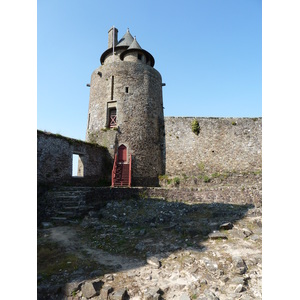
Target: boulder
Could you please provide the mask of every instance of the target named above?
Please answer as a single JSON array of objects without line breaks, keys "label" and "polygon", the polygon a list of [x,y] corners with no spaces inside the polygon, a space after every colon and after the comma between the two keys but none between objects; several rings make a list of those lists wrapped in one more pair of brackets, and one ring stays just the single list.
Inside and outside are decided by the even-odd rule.
[{"label": "boulder", "polygon": [[109,299],[112,300],[125,300],[129,299],[129,297],[126,289],[122,288],[112,292],[113,293],[109,294]]},{"label": "boulder", "polygon": [[234,291],[236,293],[240,293],[245,290],[244,289],[244,288],[242,284],[238,284]]},{"label": "boulder", "polygon": [[153,256],[147,258],[147,263],[152,266],[156,268],[160,268],[161,267],[161,263],[157,257]]},{"label": "boulder", "polygon": [[222,239],[228,239],[226,235],[225,234],[220,232],[221,231],[215,231],[209,234],[209,238],[213,240]]},{"label": "boulder", "polygon": [[248,237],[253,234],[253,232],[247,228],[243,228],[242,230],[244,235],[246,236],[244,237]]},{"label": "boulder", "polygon": [[244,261],[241,257],[237,256],[238,257],[233,257],[233,265],[235,269],[235,273],[241,275],[245,273],[246,273],[247,269],[247,267]]},{"label": "boulder", "polygon": [[93,297],[97,295],[99,295],[101,287],[102,287],[103,283],[102,281],[96,281],[92,282],[88,281],[86,282],[85,282],[81,288],[82,295],[87,298],[89,298]]},{"label": "boulder", "polygon": [[103,286],[100,293],[100,300],[107,300],[110,293],[111,294],[113,292],[113,288],[110,286]]},{"label": "boulder", "polygon": [[221,224],[219,228],[220,228],[221,231],[222,229],[225,230],[229,230],[233,228],[233,224],[230,222],[225,223]]},{"label": "boulder", "polygon": [[69,296],[73,295],[71,294],[79,290],[81,285],[83,284],[79,282],[72,282],[65,284],[65,285],[63,289],[64,295]]}]

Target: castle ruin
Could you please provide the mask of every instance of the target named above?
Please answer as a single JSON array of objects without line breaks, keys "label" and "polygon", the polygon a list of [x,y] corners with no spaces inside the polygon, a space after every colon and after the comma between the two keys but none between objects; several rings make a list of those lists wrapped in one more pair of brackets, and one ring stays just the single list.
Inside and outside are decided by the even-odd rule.
[{"label": "castle ruin", "polygon": [[[38,182],[43,183],[86,185],[95,185],[100,181],[112,186],[158,186],[160,177],[165,175],[178,176],[196,175],[200,171],[207,174],[261,172],[262,164],[262,118],[242,118],[164,117],[162,93],[162,77],[154,67],[155,61],[153,56],[140,46],[136,38],[132,36],[129,30],[119,40],[117,28],[113,27],[108,31],[108,47],[100,56],[100,66],[91,74],[89,107],[87,119],[86,142],[80,141],[58,135],[38,131]],[[76,153],[79,157],[78,176],[72,176],[72,157]],[[199,127],[197,132],[193,131],[191,124],[196,121]]]}]

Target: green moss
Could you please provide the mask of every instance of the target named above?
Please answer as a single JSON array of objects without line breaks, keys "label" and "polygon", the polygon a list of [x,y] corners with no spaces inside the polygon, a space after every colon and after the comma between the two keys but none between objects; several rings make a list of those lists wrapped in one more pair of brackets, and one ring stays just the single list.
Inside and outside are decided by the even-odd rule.
[{"label": "green moss", "polygon": [[167,180],[168,179],[168,175],[164,174],[165,175],[160,175],[157,177],[161,180]]}]

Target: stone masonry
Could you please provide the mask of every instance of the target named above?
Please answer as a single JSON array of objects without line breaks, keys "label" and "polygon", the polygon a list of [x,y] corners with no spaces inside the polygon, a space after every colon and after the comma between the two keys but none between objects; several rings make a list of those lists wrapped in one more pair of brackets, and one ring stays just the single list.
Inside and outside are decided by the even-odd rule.
[{"label": "stone masonry", "polygon": [[[86,141],[95,142],[108,148],[112,157],[116,154],[120,145],[124,145],[127,149],[127,162],[131,153],[133,158],[132,167],[133,185],[158,185],[158,176],[164,173],[164,124],[162,94],[162,78],[158,71],[153,68],[154,59],[150,53],[140,47],[135,38],[134,39],[128,30],[115,46],[114,53],[112,47],[107,49],[101,56],[101,65],[92,73],[90,87],[90,97]],[[109,48],[112,40],[116,42],[117,30],[112,28],[109,33]],[[112,110],[116,111],[116,122],[115,126],[110,126],[111,119],[110,114]],[[114,30],[114,39],[110,36]]]},{"label": "stone masonry", "polygon": [[[219,118],[165,117],[166,146],[166,174],[173,175],[187,175],[196,174],[202,171],[211,174],[217,172],[250,172],[261,171],[262,165],[262,118]],[[195,119],[199,122],[200,130],[198,135],[192,131],[191,124]]]},{"label": "stone masonry", "polygon": [[[53,184],[60,185],[64,184],[83,185],[95,184],[100,180],[108,177],[111,170],[111,165],[107,149],[95,144],[91,144],[59,135],[38,131],[37,134],[37,178],[38,184]],[[79,171],[79,177],[72,176],[72,166],[73,154],[79,155],[80,161],[78,165]]]}]

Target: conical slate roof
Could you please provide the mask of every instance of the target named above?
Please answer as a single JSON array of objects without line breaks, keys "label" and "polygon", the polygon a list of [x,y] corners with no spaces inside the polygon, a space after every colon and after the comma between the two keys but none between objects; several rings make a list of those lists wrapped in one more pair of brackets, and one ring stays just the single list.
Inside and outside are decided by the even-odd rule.
[{"label": "conical slate roof", "polygon": [[134,40],[134,39],[130,32],[129,33],[129,29],[127,29],[127,31],[124,35],[120,40],[118,44],[116,45],[119,46],[130,46]]},{"label": "conical slate roof", "polygon": [[[129,31],[129,29],[127,29],[127,31],[124,35],[119,41],[116,46],[117,50],[122,51],[120,54],[120,59],[123,60],[124,56],[129,53],[132,52],[138,51],[139,53],[143,53],[146,57],[146,63],[153,67],[154,67],[155,61],[152,55],[148,52],[142,48],[136,40],[136,37],[133,38],[133,37]],[[107,55],[111,54],[113,49],[112,47],[107,49],[107,50],[103,52],[100,58],[100,62],[103,66],[106,56],[107,58]]]},{"label": "conical slate roof", "polygon": [[131,44],[128,49],[142,49],[138,42],[137,41],[135,36],[134,39],[132,43]]}]

